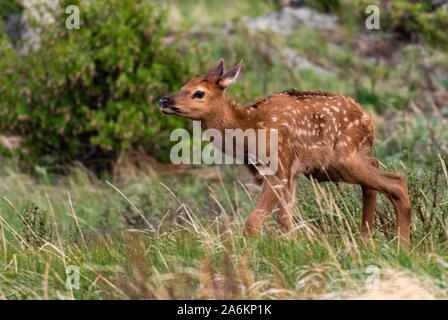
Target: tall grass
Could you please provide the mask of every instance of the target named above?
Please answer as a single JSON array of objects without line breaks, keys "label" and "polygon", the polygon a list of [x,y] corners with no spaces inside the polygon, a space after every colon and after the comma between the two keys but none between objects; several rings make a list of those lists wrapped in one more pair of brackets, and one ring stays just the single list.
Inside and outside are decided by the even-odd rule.
[{"label": "tall grass", "polygon": [[[254,237],[246,237],[243,231],[244,221],[252,209],[256,195],[249,192],[245,185],[249,180],[239,168],[197,168],[174,177],[167,168],[136,169],[135,165],[122,165],[120,173],[113,181],[97,179],[84,168],[74,167],[66,177],[22,174],[12,167],[3,168],[0,186],[0,298],[8,299],[278,299],[393,298],[447,298],[447,281],[448,254],[447,243],[448,181],[444,159],[435,156],[439,167],[426,169],[415,179],[418,170],[405,167],[400,170],[407,176],[413,205],[412,242],[410,250],[400,248],[395,237],[395,219],[391,205],[382,196],[378,204],[373,241],[362,238],[360,227],[360,193],[356,186],[325,184],[321,185],[301,178],[294,212],[295,228],[290,234],[282,234],[273,219],[269,221],[262,234]],[[66,287],[67,269],[71,265],[80,269],[80,289]],[[371,266],[379,271],[379,287],[368,288]],[[209,178],[205,184],[193,178],[199,175]]]}]

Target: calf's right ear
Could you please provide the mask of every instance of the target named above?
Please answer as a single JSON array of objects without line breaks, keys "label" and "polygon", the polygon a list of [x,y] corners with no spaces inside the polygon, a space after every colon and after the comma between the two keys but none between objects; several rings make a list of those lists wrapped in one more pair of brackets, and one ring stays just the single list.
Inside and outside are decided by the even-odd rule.
[{"label": "calf's right ear", "polygon": [[223,74],[224,66],[224,62],[223,58],[220,58],[216,64],[208,71],[207,76],[209,77],[213,77],[220,78]]}]

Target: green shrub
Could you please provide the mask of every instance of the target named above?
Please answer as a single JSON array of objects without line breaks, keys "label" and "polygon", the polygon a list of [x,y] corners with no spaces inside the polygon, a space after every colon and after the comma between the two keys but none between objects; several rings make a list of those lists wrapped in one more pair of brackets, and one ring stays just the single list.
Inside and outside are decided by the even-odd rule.
[{"label": "green shrub", "polygon": [[340,0],[305,0],[304,2],[306,6],[310,7],[316,10],[328,13],[335,12],[339,10],[341,6]]},{"label": "green shrub", "polygon": [[425,0],[420,2],[405,0],[396,0],[386,4],[384,2],[365,0],[357,0],[357,6],[362,20],[367,16],[365,9],[368,5],[373,4],[377,5],[380,9],[381,30],[385,32],[392,32],[398,34],[403,40],[416,42],[417,41],[423,41],[442,48],[448,48],[448,37],[447,33],[448,25],[448,11],[446,7],[436,7],[432,1]]},{"label": "green shrub", "polygon": [[114,159],[126,148],[143,146],[145,150],[163,159],[167,159],[168,154],[170,129],[186,125],[186,119],[162,116],[155,102],[163,95],[176,90],[190,77],[189,54],[185,52],[174,42],[172,46],[164,45],[163,38],[165,34],[164,23],[167,14],[147,1],[139,0],[110,0],[80,1],[61,1],[62,9],[71,4],[79,5],[80,11],[80,29],[66,29],[65,22],[68,15],[64,12],[55,12],[55,23],[42,27],[40,49],[18,59],[8,44],[5,35],[1,36],[0,85],[0,132],[21,135],[29,155],[46,163],[79,160],[85,163],[105,158]]},{"label": "green shrub", "polygon": [[17,0],[0,0],[0,18],[4,19],[7,15],[12,14],[17,14],[22,12],[23,8],[19,1]]},{"label": "green shrub", "polygon": [[425,1],[418,3],[413,3],[409,1],[394,1],[392,7],[387,12],[386,21],[389,28],[393,31],[397,31],[409,39],[414,40],[421,38],[426,41],[445,46],[448,44],[448,37],[446,31],[448,27],[448,10],[442,8],[437,9],[433,6],[431,1]]},{"label": "green shrub", "polygon": [[21,233],[26,241],[37,246],[42,246],[46,242],[51,241],[53,230],[52,226],[50,221],[48,212],[39,208],[39,207],[35,205],[31,205],[23,209],[21,217],[22,219]]}]

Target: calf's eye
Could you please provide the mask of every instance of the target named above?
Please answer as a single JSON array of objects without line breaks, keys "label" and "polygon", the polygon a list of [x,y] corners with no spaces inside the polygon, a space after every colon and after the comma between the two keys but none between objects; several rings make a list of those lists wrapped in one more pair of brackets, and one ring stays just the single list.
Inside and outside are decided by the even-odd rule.
[{"label": "calf's eye", "polygon": [[204,92],[199,90],[197,91],[193,94],[193,99],[198,98],[200,99],[203,98],[204,94]]}]

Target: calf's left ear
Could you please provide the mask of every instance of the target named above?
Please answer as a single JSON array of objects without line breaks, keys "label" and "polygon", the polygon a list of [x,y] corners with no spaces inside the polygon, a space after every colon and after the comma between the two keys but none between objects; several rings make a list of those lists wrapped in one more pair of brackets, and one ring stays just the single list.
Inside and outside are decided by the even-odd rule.
[{"label": "calf's left ear", "polygon": [[225,89],[226,88],[236,81],[239,75],[241,69],[242,61],[242,59],[237,65],[227,72],[220,78],[218,83],[219,85],[220,86]]}]

